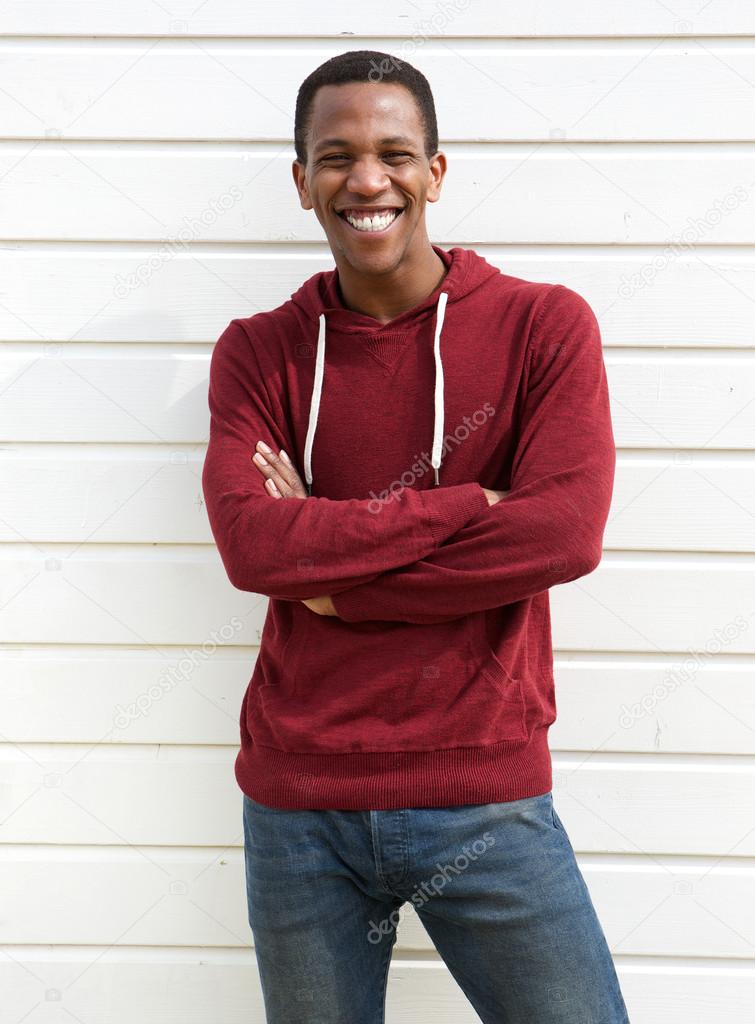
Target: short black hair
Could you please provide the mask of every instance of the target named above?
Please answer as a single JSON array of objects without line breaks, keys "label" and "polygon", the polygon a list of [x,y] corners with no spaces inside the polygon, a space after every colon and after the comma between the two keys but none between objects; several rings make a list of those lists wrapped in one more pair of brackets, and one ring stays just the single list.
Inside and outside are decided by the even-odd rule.
[{"label": "short black hair", "polygon": [[357,82],[370,82],[402,85],[412,94],[418,107],[424,130],[424,147],[428,160],[438,151],[438,133],[435,106],[431,88],[425,76],[409,63],[384,52],[369,50],[353,50],[335,56],[317,67],[302,83],[297,94],[295,117],[294,142],[297,160],[305,167],[307,162],[306,137],[310,130],[312,108],[315,95],[320,86]]}]

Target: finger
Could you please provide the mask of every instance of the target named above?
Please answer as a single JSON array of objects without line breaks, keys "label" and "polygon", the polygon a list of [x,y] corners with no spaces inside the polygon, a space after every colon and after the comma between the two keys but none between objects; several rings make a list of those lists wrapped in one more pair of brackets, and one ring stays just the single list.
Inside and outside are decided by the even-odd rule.
[{"label": "finger", "polygon": [[279,480],[285,485],[290,487],[293,482],[289,479],[291,471],[290,465],[286,462],[263,442],[258,440],[257,446],[257,450],[262,456],[267,464],[275,472],[276,482]]},{"label": "finger", "polygon": [[283,476],[281,476],[277,468],[268,462],[261,452],[257,452],[252,457],[252,461],[266,479],[266,487],[268,491],[276,496],[284,497],[293,496],[291,489]]},{"label": "finger", "polygon": [[302,481],[294,465],[288,457],[283,458],[281,449],[281,455],[276,455],[272,450],[265,450],[262,442],[258,442],[257,449],[268,464],[275,472],[275,478],[279,488],[286,497],[306,497],[307,493]]},{"label": "finger", "polygon": [[308,494],[307,490],[296,468],[287,452],[281,449],[279,453],[282,461],[285,465],[287,474],[286,478],[294,496],[301,498],[306,498]]}]

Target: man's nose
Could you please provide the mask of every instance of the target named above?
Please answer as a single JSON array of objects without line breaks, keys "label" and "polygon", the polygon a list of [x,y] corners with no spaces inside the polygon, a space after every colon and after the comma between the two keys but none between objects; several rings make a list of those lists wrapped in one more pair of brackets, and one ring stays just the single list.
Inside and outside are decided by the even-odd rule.
[{"label": "man's nose", "polygon": [[354,163],[348,176],[347,185],[348,190],[357,193],[371,195],[386,189],[390,183],[384,168],[379,160],[371,158],[365,158]]}]

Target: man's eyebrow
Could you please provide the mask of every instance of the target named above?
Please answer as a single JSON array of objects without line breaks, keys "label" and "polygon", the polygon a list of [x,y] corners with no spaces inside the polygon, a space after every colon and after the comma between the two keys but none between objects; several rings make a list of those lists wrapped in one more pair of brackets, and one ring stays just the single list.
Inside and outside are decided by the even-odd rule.
[{"label": "man's eyebrow", "polygon": [[[380,145],[402,145],[413,146],[415,141],[403,135],[386,137],[378,141]],[[320,149],[332,146],[341,147],[345,147],[349,145],[348,140],[337,138],[329,138],[320,140],[313,149],[316,151]]]}]

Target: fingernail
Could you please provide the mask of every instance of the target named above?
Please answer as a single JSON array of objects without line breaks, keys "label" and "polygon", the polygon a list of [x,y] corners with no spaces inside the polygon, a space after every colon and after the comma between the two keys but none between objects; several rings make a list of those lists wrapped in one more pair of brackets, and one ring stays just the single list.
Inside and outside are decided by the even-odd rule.
[{"label": "fingernail", "polygon": [[262,440],[258,441],[258,447],[262,449],[262,451],[263,451],[267,453],[271,453],[272,449],[266,444],[262,441],[260,441]]},{"label": "fingernail", "polygon": [[282,449],[281,448],[280,453],[280,454],[283,459],[290,464],[291,461],[287,453]]},{"label": "fingernail", "polygon": [[252,461],[255,461],[259,465],[267,465],[267,462],[261,454],[257,452],[252,458]]}]

